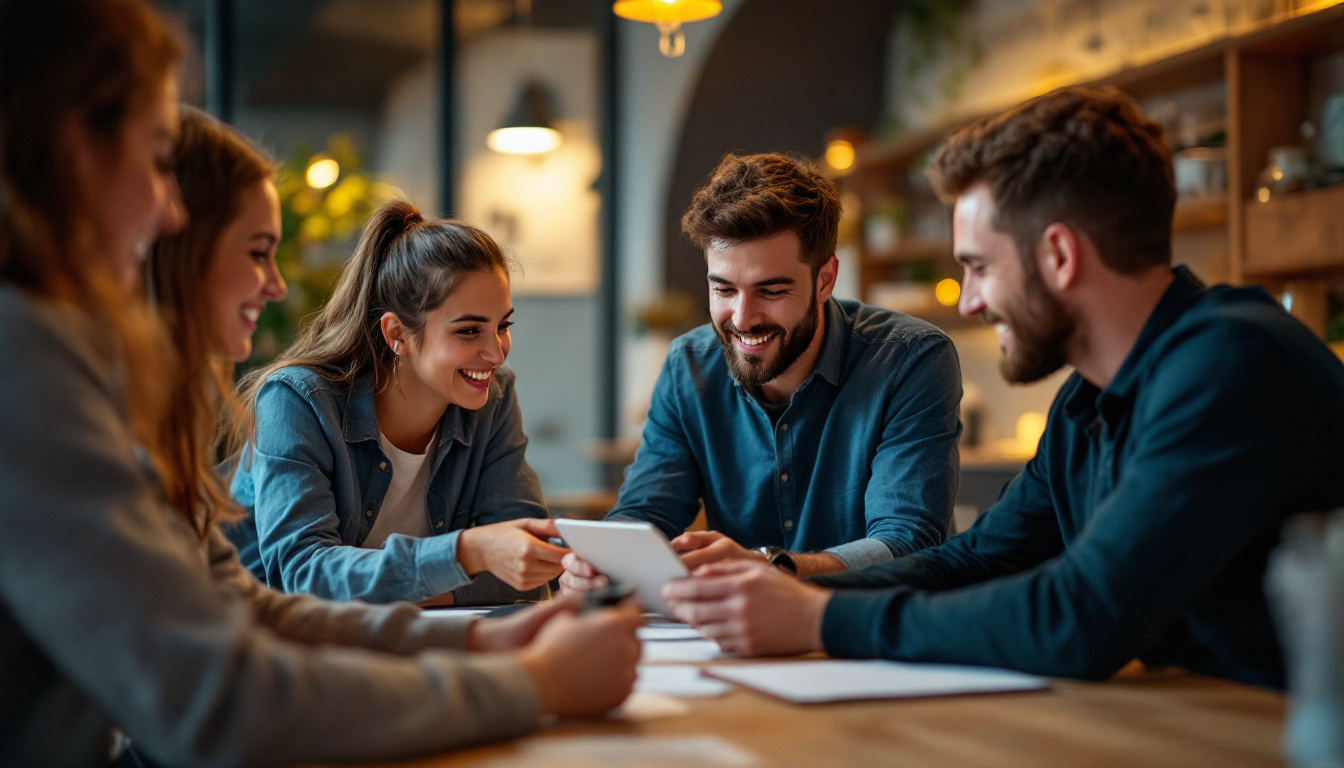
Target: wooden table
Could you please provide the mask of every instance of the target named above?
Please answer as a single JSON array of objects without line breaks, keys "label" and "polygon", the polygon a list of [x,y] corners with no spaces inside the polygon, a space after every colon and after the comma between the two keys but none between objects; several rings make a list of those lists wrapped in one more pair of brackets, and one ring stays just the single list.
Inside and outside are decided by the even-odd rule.
[{"label": "wooden table", "polygon": [[[422,768],[500,764],[510,766],[575,765],[536,759],[538,749],[561,739],[604,734],[642,738],[715,735],[758,756],[760,766],[994,766],[1030,768],[1097,766],[1207,766],[1221,768],[1282,765],[1281,742],[1286,699],[1280,694],[1181,672],[1146,673],[1132,668],[1101,684],[1059,680],[1048,692],[803,706],[787,704],[740,688],[721,698],[680,700],[690,707],[690,715],[635,723],[575,722],[562,724],[517,741],[400,764]],[[675,763],[635,760],[620,765],[670,765]]]}]

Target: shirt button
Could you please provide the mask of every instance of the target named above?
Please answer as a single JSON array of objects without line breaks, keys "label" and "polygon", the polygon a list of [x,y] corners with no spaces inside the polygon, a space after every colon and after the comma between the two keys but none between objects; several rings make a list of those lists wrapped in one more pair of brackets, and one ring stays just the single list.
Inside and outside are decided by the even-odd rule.
[{"label": "shirt button", "polygon": [[435,528],[438,529],[442,529],[443,527],[443,520],[440,519],[435,522]]},{"label": "shirt button", "polygon": [[368,508],[365,513],[366,517],[370,518],[373,516],[374,512],[372,508]]},{"label": "shirt button", "polygon": [[384,461],[379,464],[380,469],[385,470],[387,469],[387,463],[388,462]]},{"label": "shirt button", "polygon": [[784,526],[786,530],[791,530],[794,524],[792,520],[784,520]]},{"label": "shirt button", "polygon": [[788,431],[789,427],[789,423],[782,423],[779,428],[783,431]]},{"label": "shirt button", "polygon": [[781,482],[787,482],[790,476],[786,473],[780,475]]}]

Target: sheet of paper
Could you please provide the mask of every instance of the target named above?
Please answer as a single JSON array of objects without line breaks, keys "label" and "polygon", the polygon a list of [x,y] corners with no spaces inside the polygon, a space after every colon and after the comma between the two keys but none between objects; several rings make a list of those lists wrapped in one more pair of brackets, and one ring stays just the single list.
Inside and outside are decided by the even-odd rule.
[{"label": "sheet of paper", "polygon": [[687,625],[665,625],[661,626],[643,626],[638,628],[638,637],[642,640],[649,640],[670,641],[703,639],[697,630]]},{"label": "sheet of paper", "polygon": [[637,669],[637,678],[634,689],[636,693],[652,693],[685,698],[714,697],[723,695],[731,690],[731,685],[723,681],[703,676],[697,667],[680,665],[664,664],[652,665],[640,664]]},{"label": "sheet of paper", "polygon": [[850,700],[939,696],[978,693],[1037,690],[1051,687],[1048,679],[1005,670],[974,667],[877,661],[824,660],[753,664],[737,666],[717,666],[707,671],[712,676],[735,682],[779,698],[797,703],[813,703]]},{"label": "sheet of paper", "polygon": [[704,662],[724,657],[725,655],[716,643],[710,640],[642,640],[641,662],[667,661],[674,662]]},{"label": "sheet of paper", "polygon": [[622,768],[636,765],[645,768],[754,768],[763,762],[754,754],[718,736],[665,737],[622,735],[607,735],[564,738],[535,738],[524,740],[515,754],[484,762],[488,768]]}]

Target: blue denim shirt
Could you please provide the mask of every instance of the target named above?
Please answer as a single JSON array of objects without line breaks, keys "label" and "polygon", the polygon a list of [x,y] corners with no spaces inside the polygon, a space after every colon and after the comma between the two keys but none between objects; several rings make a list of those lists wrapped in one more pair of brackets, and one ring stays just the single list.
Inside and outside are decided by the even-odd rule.
[{"label": "blue denim shirt", "polygon": [[775,426],[756,399],[730,375],[713,328],[707,324],[675,339],[656,385],[641,444],[609,518],[649,520],[672,538],[693,522],[703,499],[708,525],[747,547],[776,546],[795,552],[827,550],[853,569],[941,543],[947,532],[958,483],[961,381],[958,357],[951,341],[932,324],[854,301],[830,299],[825,306],[825,335],[815,369],[796,391]]},{"label": "blue denim shirt", "polygon": [[1284,521],[1296,512],[1329,510],[1344,505],[1344,368],[1327,347],[1260,288],[1206,288],[1182,266],[1113,380],[1102,390],[1075,374],[1062,386],[1036,456],[998,502],[967,531],[939,547],[858,572],[818,578],[826,586],[842,588],[830,601],[822,624],[825,649],[834,656],[873,657],[1015,668],[1043,675],[1092,678],[1108,676],[1133,658],[1274,688],[1283,686],[1283,661],[1263,587],[1268,554],[1278,542]]},{"label": "blue denim shirt", "polygon": [[468,585],[472,580],[456,559],[457,538],[463,528],[525,517],[545,518],[547,513],[537,478],[524,459],[526,444],[511,371],[497,368],[486,406],[474,411],[450,405],[441,420],[430,460],[433,464],[426,505],[432,535],[423,539],[394,533],[379,550],[359,548],[373,527],[392,476],[392,466],[380,446],[371,375],[360,377],[353,386],[334,383],[308,368],[293,366],[276,371],[262,386],[256,402],[256,440],[245,448],[230,493],[249,517],[227,530],[245,565],[271,587],[341,600],[359,599],[371,602],[424,599]]}]

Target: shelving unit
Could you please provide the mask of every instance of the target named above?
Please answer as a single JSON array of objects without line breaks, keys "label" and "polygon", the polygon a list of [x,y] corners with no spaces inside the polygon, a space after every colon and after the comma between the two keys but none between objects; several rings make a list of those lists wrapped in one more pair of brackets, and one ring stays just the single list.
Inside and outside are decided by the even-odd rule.
[{"label": "shelving unit", "polygon": [[[1271,147],[1301,143],[1301,125],[1308,120],[1320,125],[1323,96],[1344,91],[1344,5],[1335,5],[1272,23],[1242,35],[1220,39],[1192,50],[1116,73],[1098,82],[1115,85],[1142,102],[1175,96],[1193,89],[1220,87],[1226,99],[1227,192],[1180,199],[1173,224],[1179,261],[1182,238],[1192,233],[1225,237],[1226,276],[1234,283],[1259,283],[1277,292],[1290,282],[1307,282],[1339,297],[1344,289],[1344,185],[1279,196],[1263,203],[1255,199],[1257,176]],[[905,210],[937,205],[930,191],[919,183],[919,167],[924,155],[949,133],[966,123],[961,121],[907,137],[893,146],[860,146],[854,169],[838,180],[844,190],[860,201],[860,221],[893,199],[904,200]],[[961,276],[952,258],[950,239],[902,238],[894,247],[872,250],[859,238],[861,294],[868,301],[880,283],[908,281],[912,264],[918,263],[923,277]],[[942,310],[931,312],[930,321],[952,322]],[[1323,331],[1324,319],[1317,317],[1307,323]],[[935,214],[951,219],[945,207]]]}]

